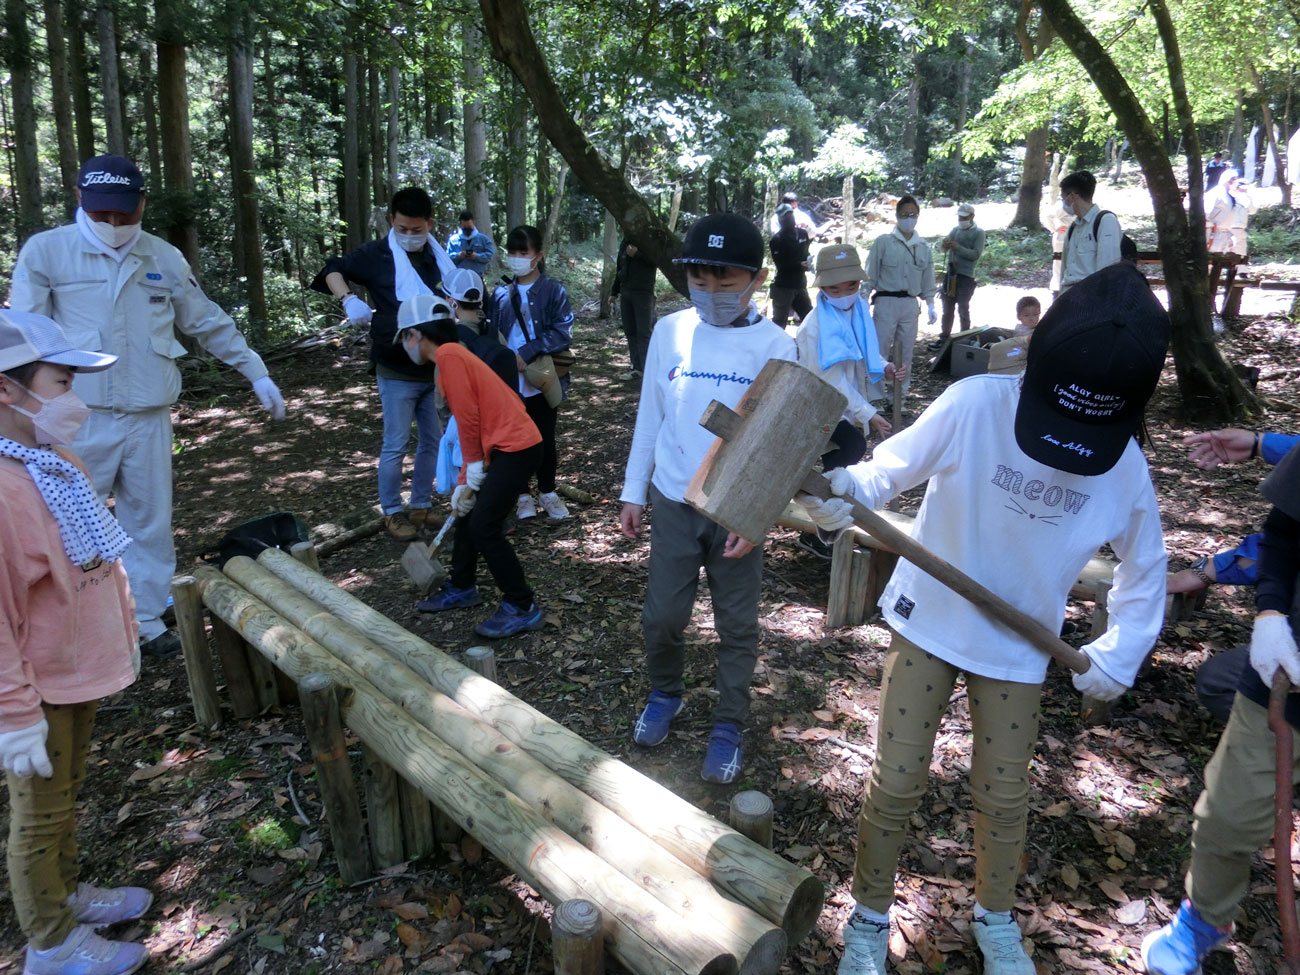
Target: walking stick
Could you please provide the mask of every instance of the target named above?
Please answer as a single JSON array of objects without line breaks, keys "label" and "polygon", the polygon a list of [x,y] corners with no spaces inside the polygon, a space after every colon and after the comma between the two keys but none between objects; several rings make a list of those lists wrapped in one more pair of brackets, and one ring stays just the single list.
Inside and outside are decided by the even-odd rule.
[{"label": "walking stick", "polygon": [[1287,674],[1279,668],[1271,686],[1268,714],[1268,723],[1276,738],[1275,787],[1274,807],[1275,819],[1274,839],[1277,898],[1286,965],[1290,975],[1300,975],[1300,925],[1297,921],[1294,882],[1290,852],[1292,832],[1293,786],[1293,732],[1285,717],[1285,707],[1291,684]]}]

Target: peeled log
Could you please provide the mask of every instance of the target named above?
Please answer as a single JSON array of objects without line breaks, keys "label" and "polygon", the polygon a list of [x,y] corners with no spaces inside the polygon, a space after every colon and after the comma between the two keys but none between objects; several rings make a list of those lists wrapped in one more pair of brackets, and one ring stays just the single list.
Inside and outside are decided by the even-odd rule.
[{"label": "peeled log", "polygon": [[792,944],[808,934],[821,911],[825,888],[816,876],[760,846],[479,675],[276,549],[266,549],[257,561],[334,615],[379,642],[426,681],[530,753],[535,758],[624,819],[727,894],[783,928]]},{"label": "peeled log", "polygon": [[264,604],[213,568],[199,567],[194,573],[201,583],[204,603],[284,672],[297,679],[319,670],[353,691],[343,719],[386,763],[449,813],[498,858],[557,904],[578,896],[599,904],[607,920],[610,951],[627,966],[644,975],[681,972],[714,975],[738,972],[736,959],[688,928],[679,917],[527,806],[522,800],[496,783],[386,698],[370,683]]},{"label": "peeled log", "polygon": [[226,563],[224,572],[362,676],[402,710],[517,795],[526,797],[530,805],[629,879],[643,888],[690,924],[708,929],[722,947],[736,957],[743,975],[771,975],[779,969],[788,946],[785,933],[743,905],[723,897],[703,876],[674,858],[623,819],[556,774],[509,739],[429,684],[385,649],[258,564],[240,556]]}]

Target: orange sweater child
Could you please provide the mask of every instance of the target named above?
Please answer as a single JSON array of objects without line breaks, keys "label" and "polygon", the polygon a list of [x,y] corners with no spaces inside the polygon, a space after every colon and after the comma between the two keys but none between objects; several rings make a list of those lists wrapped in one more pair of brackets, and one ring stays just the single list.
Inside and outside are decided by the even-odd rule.
[{"label": "orange sweater child", "polygon": [[541,442],[541,435],[526,411],[522,399],[501,381],[500,377],[476,355],[461,344],[444,343],[435,349],[436,382],[456,420],[463,461],[458,483],[466,484],[466,471],[471,463],[488,461],[495,450],[518,452]]},{"label": "orange sweater child", "polygon": [[503,597],[498,612],[474,625],[474,633],[489,638],[502,638],[541,628],[544,620],[523,569],[506,535],[506,520],[542,460],[542,437],[520,398],[484,361],[462,345],[451,308],[441,297],[420,294],[403,302],[398,315],[399,338],[413,362],[436,362],[436,382],[456,420],[463,462],[450,507],[456,519],[450,579],[441,590],[416,606],[423,612],[441,612],[475,606],[483,601],[476,584],[477,565],[480,554]]}]

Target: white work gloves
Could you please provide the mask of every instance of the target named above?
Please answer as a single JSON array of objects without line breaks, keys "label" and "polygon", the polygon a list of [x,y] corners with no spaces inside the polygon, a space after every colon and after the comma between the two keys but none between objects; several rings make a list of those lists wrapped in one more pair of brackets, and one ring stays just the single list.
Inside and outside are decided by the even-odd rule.
[{"label": "white work gloves", "polygon": [[928,325],[934,325],[938,319],[934,298],[927,299],[928,319]]},{"label": "white work gloves", "polygon": [[837,468],[824,474],[825,478],[829,481],[832,493],[838,496],[854,497],[855,491],[855,483],[853,478],[846,468]]},{"label": "white work gloves", "polygon": [[350,324],[354,326],[369,325],[373,317],[373,310],[363,301],[355,295],[350,295],[342,301],[342,308]]},{"label": "white work gloves", "polygon": [[850,503],[839,497],[824,499],[808,494],[799,494],[797,499],[804,507],[820,531],[833,535],[853,524],[853,517]]},{"label": "white work gloves", "polygon": [[1275,611],[1268,611],[1256,617],[1251,638],[1249,658],[1250,663],[1262,679],[1266,687],[1271,685],[1276,672],[1279,668],[1285,672],[1293,684],[1300,683],[1300,654],[1287,617]]},{"label": "white work gloves", "polygon": [[476,492],[467,484],[456,485],[451,497],[450,504],[452,512],[457,516],[464,516],[469,514],[476,502]]},{"label": "white work gloves", "polygon": [[486,473],[483,461],[475,461],[467,464],[465,470],[466,484],[472,491],[477,492],[482,485],[486,477]]},{"label": "white work gloves", "polygon": [[1127,686],[1111,678],[1102,668],[1099,662],[1099,655],[1089,644],[1079,648],[1091,662],[1089,670],[1082,674],[1075,674],[1072,679],[1074,687],[1083,695],[1102,701],[1110,701],[1118,698],[1127,690]]},{"label": "white work gloves", "polygon": [[0,763],[6,771],[20,778],[29,778],[35,773],[49,780],[53,775],[53,769],[46,750],[46,744],[49,728],[47,722],[43,716],[39,722],[26,728],[0,734]]},{"label": "white work gloves", "polygon": [[284,400],[278,387],[268,375],[253,381],[252,388],[262,407],[268,411],[275,420],[284,419],[286,410]]}]

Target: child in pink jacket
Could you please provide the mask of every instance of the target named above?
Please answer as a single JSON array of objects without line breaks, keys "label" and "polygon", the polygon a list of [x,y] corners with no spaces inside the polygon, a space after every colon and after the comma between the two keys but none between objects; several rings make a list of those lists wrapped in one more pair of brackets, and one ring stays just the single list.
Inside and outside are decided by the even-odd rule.
[{"label": "child in pink jacket", "polygon": [[136,971],[149,957],[144,945],[107,940],[95,931],[143,916],[153,896],[142,888],[101,889],[78,881],[75,809],[78,789],[84,777],[97,700],[131,685],[138,675],[139,661],[132,601],[120,557],[130,540],[100,501],[76,457],[66,449],[90,411],[71,389],[74,372],[106,370],[118,357],[74,348],[56,322],[39,315],[0,309],[0,758],[9,792],[10,818],[7,863],[11,894],[20,926],[28,940],[25,975],[119,975]]}]

